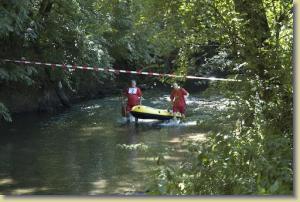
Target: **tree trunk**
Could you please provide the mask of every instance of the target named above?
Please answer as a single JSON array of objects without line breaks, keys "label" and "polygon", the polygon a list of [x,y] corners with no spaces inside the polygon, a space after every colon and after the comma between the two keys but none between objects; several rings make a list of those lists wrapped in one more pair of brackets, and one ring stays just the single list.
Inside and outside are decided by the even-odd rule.
[{"label": "tree trunk", "polygon": [[265,12],[265,9],[264,9],[262,0],[234,0],[235,6],[235,10],[242,15],[242,17],[245,21],[246,23],[244,31],[244,35],[249,42],[251,41],[255,47],[262,47],[264,41],[270,37],[270,30]]},{"label": "tree trunk", "polygon": [[63,90],[61,81],[59,81],[58,84],[55,89],[57,95],[60,101],[63,105],[65,107],[69,108],[71,106],[70,102],[68,98],[64,92]]}]

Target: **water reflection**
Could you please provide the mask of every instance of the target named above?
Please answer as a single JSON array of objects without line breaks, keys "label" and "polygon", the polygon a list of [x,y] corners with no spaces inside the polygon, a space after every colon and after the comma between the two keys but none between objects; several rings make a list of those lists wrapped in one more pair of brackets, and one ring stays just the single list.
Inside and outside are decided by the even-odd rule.
[{"label": "water reflection", "polygon": [[[100,100],[95,100],[76,105],[69,110],[53,115],[29,115],[17,117],[14,123],[0,128],[1,135],[0,156],[0,194],[12,195],[33,194],[93,194],[123,194],[143,192],[145,188],[144,183],[148,181],[146,173],[156,164],[156,159],[148,157],[144,153],[137,150],[129,151],[120,150],[117,145],[121,144],[132,145],[142,143],[148,145],[156,153],[165,153],[165,159],[175,163],[184,157],[185,150],[180,143],[185,140],[205,140],[205,134],[200,134],[196,123],[195,116],[206,115],[205,110],[209,112],[209,107],[217,106],[216,111],[223,102],[217,99],[209,100],[191,96],[188,102],[190,116],[183,125],[169,124],[159,122],[143,121],[137,127],[133,124],[123,124],[119,121],[120,117],[120,107],[119,98],[107,98]],[[154,95],[145,93],[147,99],[143,103],[150,106],[163,108],[167,106],[168,95],[164,93]],[[165,151],[167,147],[173,148],[169,151]]]}]

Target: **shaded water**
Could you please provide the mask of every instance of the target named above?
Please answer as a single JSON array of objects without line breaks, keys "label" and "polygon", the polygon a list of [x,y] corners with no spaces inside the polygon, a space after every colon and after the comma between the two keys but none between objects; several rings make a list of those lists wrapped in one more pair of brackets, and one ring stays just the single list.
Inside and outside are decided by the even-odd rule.
[{"label": "shaded water", "polygon": [[[185,139],[196,137],[204,139],[205,135],[201,133],[201,129],[196,126],[196,120],[222,109],[225,100],[216,98],[208,100],[198,96],[191,96],[188,102],[189,106],[188,111],[189,116],[184,126],[142,122],[137,127],[133,124],[123,124],[120,118],[120,99],[116,97],[94,100],[79,104],[64,112],[54,115],[24,115],[15,118],[14,122],[5,126],[0,126],[0,194],[10,195],[27,194],[80,194],[84,195],[97,194],[128,194],[144,192],[148,181],[147,172],[156,165],[156,159],[147,157],[144,152],[137,151],[124,151],[117,145],[142,143],[148,145],[156,152],[162,152],[168,145],[173,149],[170,154],[166,154],[165,158],[174,163],[179,163],[180,159],[184,157],[185,151],[179,143]],[[168,108],[167,93],[156,93],[146,92],[143,104],[159,108]]]}]

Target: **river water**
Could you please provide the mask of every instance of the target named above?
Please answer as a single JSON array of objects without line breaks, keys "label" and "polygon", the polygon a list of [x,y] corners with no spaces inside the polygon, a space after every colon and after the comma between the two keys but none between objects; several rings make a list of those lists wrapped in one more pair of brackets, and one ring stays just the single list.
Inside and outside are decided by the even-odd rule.
[{"label": "river water", "polygon": [[[14,117],[14,122],[0,127],[0,194],[9,195],[41,194],[88,195],[133,194],[144,193],[149,179],[148,172],[155,168],[158,162],[155,156],[159,153],[163,153],[165,159],[170,163],[177,164],[185,157],[186,151],[183,142],[187,140],[200,141],[205,140],[205,133],[196,125],[196,121],[225,108],[226,100],[219,98],[204,98],[199,95],[190,96],[188,103],[187,118],[183,124],[164,123],[152,121],[142,121],[137,125],[124,123],[121,117],[120,97],[111,97],[89,101],[75,105],[69,109],[59,113],[50,115],[29,114]],[[158,108],[168,108],[168,93],[164,92],[157,93],[145,92],[143,104]],[[152,149],[152,155],[147,152],[139,150],[123,150],[124,145],[146,145]],[[166,152],[166,148],[172,148]]]}]

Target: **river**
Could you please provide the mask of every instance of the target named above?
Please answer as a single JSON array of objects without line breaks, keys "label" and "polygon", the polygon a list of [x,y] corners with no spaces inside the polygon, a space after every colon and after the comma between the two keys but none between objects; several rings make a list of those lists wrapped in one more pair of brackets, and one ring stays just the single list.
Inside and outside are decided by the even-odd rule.
[{"label": "river", "polygon": [[[172,124],[163,124],[156,122],[141,121],[137,126],[133,124],[125,124],[120,117],[120,97],[110,97],[93,100],[74,105],[70,109],[54,114],[30,114],[15,116],[13,123],[0,126],[0,194],[9,195],[36,195],[41,194],[54,195],[88,195],[135,194],[144,193],[149,181],[149,172],[157,166],[157,158],[154,158],[156,154],[163,153],[166,161],[175,165],[179,163],[185,157],[186,150],[182,142],[186,140],[199,141],[205,140],[205,133],[196,125],[196,121],[224,108],[226,100],[217,97],[206,99],[199,94],[190,96],[188,102],[187,118],[184,124],[180,125]],[[160,108],[168,108],[168,93],[164,92],[156,93],[149,91],[145,93],[144,105]],[[121,145],[146,145],[151,148],[152,154],[139,150],[123,150]]]}]

